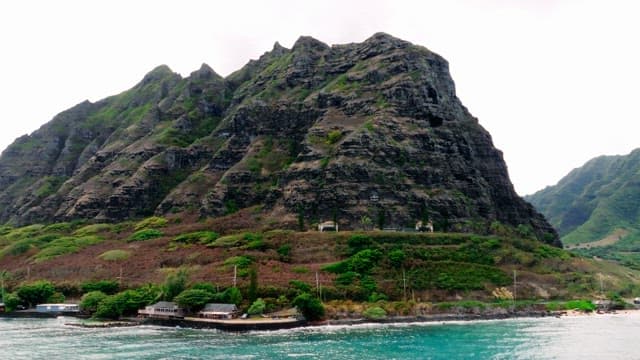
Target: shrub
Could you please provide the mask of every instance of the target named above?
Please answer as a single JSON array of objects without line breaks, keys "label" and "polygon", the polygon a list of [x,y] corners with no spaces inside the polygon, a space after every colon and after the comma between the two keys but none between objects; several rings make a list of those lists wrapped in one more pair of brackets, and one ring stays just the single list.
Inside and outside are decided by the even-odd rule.
[{"label": "shrub", "polygon": [[159,230],[155,229],[144,229],[137,231],[130,236],[127,240],[128,242],[143,241],[144,241],[156,238],[163,236],[163,232]]},{"label": "shrub", "polygon": [[219,238],[219,234],[215,232],[211,231],[199,231],[197,232],[193,232],[179,235],[172,240],[179,243],[188,244],[192,244],[196,243],[205,244],[210,244]]},{"label": "shrub", "polygon": [[386,300],[388,300],[388,298],[385,294],[381,293],[373,292],[369,297],[368,301],[371,302],[376,302]]},{"label": "shrub", "polygon": [[336,143],[340,140],[342,136],[342,132],[339,130],[332,130],[334,131],[330,131],[327,135],[326,144],[331,145],[332,145]]},{"label": "shrub", "polygon": [[111,231],[112,227],[112,225],[108,224],[100,223],[102,224],[95,224],[87,225],[75,231],[73,234],[77,236],[81,236],[94,235],[98,233],[103,232]]},{"label": "shrub", "polygon": [[321,319],[324,317],[325,311],[323,304],[316,298],[312,296],[308,293],[304,293],[297,296],[292,302],[294,306],[296,306],[306,319],[310,321],[316,321]]},{"label": "shrub", "polygon": [[406,257],[404,251],[400,249],[396,249],[389,252],[388,257],[391,264],[393,266],[397,268],[402,267],[403,264]]},{"label": "shrub", "polygon": [[85,312],[92,313],[96,312],[99,303],[103,301],[108,295],[100,291],[92,291],[87,293],[82,296],[80,304],[80,308]]},{"label": "shrub", "polygon": [[371,237],[365,235],[359,234],[355,234],[350,237],[347,241],[348,246],[351,254],[357,253],[359,251],[366,249],[370,247],[372,243]]},{"label": "shrub", "polygon": [[296,266],[292,268],[292,272],[299,274],[304,274],[309,273],[310,269],[304,266]]},{"label": "shrub", "polygon": [[71,230],[72,226],[72,224],[67,222],[62,222],[64,223],[56,223],[48,225],[42,230],[45,232],[67,232]]},{"label": "shrub", "polygon": [[337,274],[341,274],[346,272],[350,270],[350,265],[348,260],[344,260],[346,261],[342,261],[331,264],[326,265],[322,267],[322,270],[333,273]]},{"label": "shrub", "polygon": [[571,300],[571,301],[566,302],[565,309],[572,310],[577,310],[586,312],[590,312],[595,311],[596,307],[591,301],[587,300]]},{"label": "shrub", "polygon": [[305,282],[298,280],[290,280],[289,282],[289,286],[303,293],[307,293],[311,291],[311,286]]},{"label": "shrub", "polygon": [[358,273],[352,271],[348,271],[338,275],[334,280],[336,285],[344,286],[348,286],[353,284],[356,280],[358,280],[360,276]]},{"label": "shrub", "polygon": [[160,217],[153,216],[142,220],[135,225],[134,228],[135,231],[152,228],[159,228],[164,227],[168,224],[168,220],[164,218]]},{"label": "shrub", "polygon": [[377,320],[385,318],[387,315],[386,311],[380,307],[376,306],[368,308],[361,314],[366,318],[372,320]]},{"label": "shrub", "polygon": [[251,250],[257,250],[262,251],[266,249],[267,247],[266,243],[261,239],[251,240],[246,246],[246,249]]},{"label": "shrub", "polygon": [[284,244],[277,249],[277,252],[280,256],[280,260],[286,262],[288,262],[290,259],[291,245],[289,244]]},{"label": "shrub", "polygon": [[251,265],[252,261],[252,259],[248,257],[244,256],[234,256],[225,260],[224,263],[225,266],[236,266],[241,269],[247,268]]},{"label": "shrub", "polygon": [[19,305],[23,303],[18,295],[14,293],[9,293],[4,295],[4,301],[6,309],[7,312],[11,312],[15,310],[18,306]]},{"label": "shrub", "polygon": [[96,281],[87,281],[81,284],[81,288],[82,292],[86,293],[98,291],[108,295],[114,294],[118,292],[119,286],[118,282],[114,280],[98,280]]},{"label": "shrub", "polygon": [[360,251],[354,255],[349,259],[349,266],[351,270],[357,272],[361,274],[365,274],[371,271],[371,270],[377,263],[381,258],[382,254],[379,250],[375,249],[366,249]]},{"label": "shrub", "polygon": [[221,237],[207,245],[209,247],[233,247],[238,246],[242,243],[243,239],[243,236],[238,234],[234,234],[236,235],[230,235]]},{"label": "shrub", "polygon": [[131,253],[130,251],[129,251],[117,249],[113,250],[110,250],[105,252],[100,255],[99,256],[100,259],[107,261],[120,261],[128,259],[130,257]]},{"label": "shrub", "polygon": [[264,301],[260,298],[258,298],[249,308],[247,312],[250,315],[260,315],[264,312],[266,305]]},{"label": "shrub", "polygon": [[103,238],[93,235],[80,237],[63,237],[57,238],[41,246],[42,246],[42,250],[34,256],[35,261],[38,262],[45,261],[58,256],[69,254],[77,252],[83,248],[102,242]]}]

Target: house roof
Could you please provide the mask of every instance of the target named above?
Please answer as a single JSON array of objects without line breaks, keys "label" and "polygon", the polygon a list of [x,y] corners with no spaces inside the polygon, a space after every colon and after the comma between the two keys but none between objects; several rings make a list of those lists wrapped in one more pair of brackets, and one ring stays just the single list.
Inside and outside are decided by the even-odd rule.
[{"label": "house roof", "polygon": [[235,304],[210,303],[206,304],[202,312],[214,312],[227,313],[231,313],[237,311],[237,308]]},{"label": "house roof", "polygon": [[176,303],[173,302],[161,301],[151,305],[150,306],[150,307],[155,308],[173,308],[178,307]]}]

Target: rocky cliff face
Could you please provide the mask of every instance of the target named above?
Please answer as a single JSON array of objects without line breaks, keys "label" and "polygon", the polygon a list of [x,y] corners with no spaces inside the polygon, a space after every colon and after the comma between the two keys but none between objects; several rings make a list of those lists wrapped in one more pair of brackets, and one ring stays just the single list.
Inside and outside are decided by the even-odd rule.
[{"label": "rocky cliff face", "polygon": [[369,223],[392,227],[412,226],[417,220],[430,218],[440,228],[465,231],[490,231],[491,223],[530,228],[537,236],[557,245],[557,235],[542,216],[514,193],[501,152],[494,148],[490,136],[469,113],[456,96],[446,60],[423,47],[380,33],[361,43],[329,46],[310,37],[301,37],[290,50],[276,44],[272,50],[224,79],[205,65],[184,79],[164,66],[156,68],[131,90],[95,103],[86,102],[64,112],[32,134],[18,139],[0,157],[0,222],[24,223],[82,218],[111,221],[153,214],[196,212],[203,216],[223,216],[248,207],[269,223],[309,225],[321,221],[335,219],[345,228],[358,228]]}]

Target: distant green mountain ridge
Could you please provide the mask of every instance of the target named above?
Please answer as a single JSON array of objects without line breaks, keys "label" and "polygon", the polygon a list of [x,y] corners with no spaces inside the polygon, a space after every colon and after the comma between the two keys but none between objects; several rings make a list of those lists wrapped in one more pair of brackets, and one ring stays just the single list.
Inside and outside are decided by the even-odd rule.
[{"label": "distant green mountain ridge", "polygon": [[565,246],[578,252],[622,261],[634,265],[640,263],[640,148],[627,155],[621,156],[600,156],[589,161],[581,167],[573,170],[556,185],[548,187],[525,198],[539,210],[558,231]]}]

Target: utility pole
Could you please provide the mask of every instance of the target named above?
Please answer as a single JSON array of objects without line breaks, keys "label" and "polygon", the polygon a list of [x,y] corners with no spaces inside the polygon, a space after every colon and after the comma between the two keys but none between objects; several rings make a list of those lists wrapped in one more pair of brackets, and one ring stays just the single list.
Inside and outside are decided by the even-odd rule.
[{"label": "utility pole", "polygon": [[234,287],[237,287],[237,265],[234,265],[234,270],[233,283]]},{"label": "utility pole", "polygon": [[515,310],[517,295],[517,272],[514,268],[513,273],[513,300],[514,310]]},{"label": "utility pole", "polygon": [[318,273],[317,271],[315,272],[316,286],[318,298],[321,298],[320,292],[319,279]]},{"label": "utility pole", "polygon": [[405,302],[407,301],[406,292],[406,279],[405,270],[403,267],[403,297]]}]

